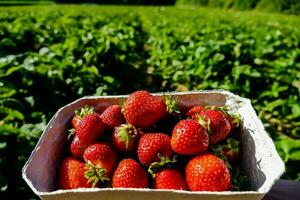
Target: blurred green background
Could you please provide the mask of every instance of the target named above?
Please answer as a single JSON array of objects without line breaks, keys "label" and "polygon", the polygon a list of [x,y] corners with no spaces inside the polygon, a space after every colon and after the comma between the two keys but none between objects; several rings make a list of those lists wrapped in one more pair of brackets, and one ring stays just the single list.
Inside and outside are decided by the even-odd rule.
[{"label": "blurred green background", "polygon": [[[33,149],[47,122],[60,107],[85,95],[127,94],[138,89],[146,89],[153,92],[162,91],[180,91],[214,89],[225,89],[250,99],[269,134],[273,139],[280,154],[286,165],[285,179],[300,180],[300,35],[299,0],[211,0],[145,1],[141,0],[131,1],[118,0],[110,1],[66,1],[0,1],[0,67],[0,199],[7,199],[9,194],[12,199],[36,199],[21,177],[21,169]],[[137,4],[129,6],[101,6],[94,3],[111,4]],[[58,5],[59,3],[75,3],[78,5]]]}]

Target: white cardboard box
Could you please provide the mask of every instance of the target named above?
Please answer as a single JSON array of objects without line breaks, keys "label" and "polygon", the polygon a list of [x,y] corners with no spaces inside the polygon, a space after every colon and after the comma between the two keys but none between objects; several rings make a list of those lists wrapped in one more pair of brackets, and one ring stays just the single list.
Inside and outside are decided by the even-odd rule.
[{"label": "white cardboard box", "polygon": [[[270,189],[277,179],[278,180],[284,171],[284,164],[280,158],[271,139],[265,131],[262,123],[257,116],[251,104],[249,99],[242,98],[229,92],[221,90],[213,90],[211,91],[200,91],[177,93],[170,93],[176,97],[180,107],[185,108],[197,105],[228,105],[231,110],[240,114],[242,118],[243,124],[241,137],[242,149],[242,166],[249,176],[251,181],[252,191],[234,192],[196,192],[169,190],[137,189],[120,189],[106,188],[102,189],[98,188],[67,190],[57,190],[56,186],[57,170],[62,159],[62,155],[66,148],[67,136],[66,132],[69,127],[71,117],[73,117],[74,111],[86,105],[94,106],[95,110],[100,112],[110,105],[119,103],[128,96],[112,96],[84,97],[73,102],[59,109],[48,124],[34,150],[22,170],[22,176],[35,194],[46,200],[62,199],[65,200],[122,200],[126,199],[143,200],[175,200],[184,199],[188,200],[235,199],[252,200],[261,199]],[[163,96],[162,92],[154,95]]]}]

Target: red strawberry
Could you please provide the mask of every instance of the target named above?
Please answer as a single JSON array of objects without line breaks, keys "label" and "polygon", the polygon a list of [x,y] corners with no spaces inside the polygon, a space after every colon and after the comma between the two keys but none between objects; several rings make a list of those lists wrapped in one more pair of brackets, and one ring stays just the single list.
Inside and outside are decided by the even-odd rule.
[{"label": "red strawberry", "polygon": [[81,141],[82,142],[86,144],[90,144],[94,142],[101,136],[102,136],[104,129],[104,124],[101,119],[99,115],[97,113],[93,113],[87,115],[81,119],[76,129],[76,134]]},{"label": "red strawberry", "polygon": [[177,123],[174,128],[172,133],[171,142],[171,146],[173,150],[174,151],[179,154],[184,155],[191,155],[199,153],[204,152],[208,149],[209,142],[209,138],[206,129],[201,126],[198,121],[191,120],[187,119],[189,120],[182,120]]},{"label": "red strawberry", "polygon": [[84,175],[85,171],[85,164],[72,157],[68,157],[63,160],[59,170],[58,185],[60,189],[67,189],[86,188],[91,188],[93,184],[89,183],[88,184],[88,179],[84,177],[86,176]]},{"label": "red strawberry", "polygon": [[121,106],[117,105],[114,105],[110,106],[105,110],[104,111],[100,116],[102,120],[107,128],[107,129],[112,130],[117,126],[119,126],[125,121],[123,116],[121,112]]},{"label": "red strawberry", "polygon": [[125,103],[124,112],[124,116],[127,122],[127,123],[131,124],[136,127],[141,128],[146,128],[151,126],[164,116],[164,115],[167,111],[166,105],[164,101],[158,97],[151,95],[149,92],[145,91],[136,91],[129,96]]},{"label": "red strawberry", "polygon": [[236,114],[231,114],[227,112],[228,113],[224,113],[224,117],[227,119],[230,124],[231,130],[229,131],[233,131],[236,128],[240,126],[241,122],[241,120],[240,115]]},{"label": "red strawberry", "polygon": [[70,150],[72,155],[78,158],[82,159],[82,158],[84,151],[88,146],[88,144],[83,143],[79,140],[77,136],[75,136],[70,146]]},{"label": "red strawberry", "polygon": [[85,116],[89,114],[94,113],[94,109],[92,107],[86,106],[80,109],[81,110],[76,110],[75,113],[74,117],[72,119],[72,124],[73,128],[75,128],[76,129],[81,119]]},{"label": "red strawberry", "polygon": [[136,128],[129,124],[123,124],[120,126],[115,128],[115,129],[112,135],[112,142],[116,148],[123,152],[129,152],[133,150],[134,149],[137,142],[138,137],[140,133]]},{"label": "red strawberry", "polygon": [[172,150],[170,146],[170,138],[168,135],[161,133],[149,133],[142,135],[140,139],[138,144],[137,151],[138,157],[140,161],[144,166],[148,166],[152,163],[161,159],[159,156],[166,158],[170,158],[172,155]]},{"label": "red strawberry", "polygon": [[76,128],[79,123],[80,120],[78,116],[75,115],[72,119],[71,124],[72,122],[72,127],[75,128]]},{"label": "red strawberry", "polygon": [[230,124],[226,118],[224,116],[222,111],[215,109],[205,109],[200,113],[200,117],[202,117],[207,123],[210,136],[210,142],[211,144],[215,144],[224,139],[228,136],[231,130]]},{"label": "red strawberry", "polygon": [[186,179],[188,186],[191,191],[228,191],[231,187],[231,177],[230,173],[223,160],[214,155],[210,153],[205,153],[207,154],[202,154],[195,157],[190,160],[187,165],[185,170],[186,172]]},{"label": "red strawberry", "polygon": [[148,176],[146,172],[144,170],[139,163],[132,159],[123,159],[119,164],[114,173],[112,181],[112,187],[115,188],[147,188],[148,186]]},{"label": "red strawberry", "polygon": [[176,169],[164,169],[155,174],[153,188],[158,189],[167,189],[184,190],[188,190],[188,188],[184,177],[180,171]]},{"label": "red strawberry", "polygon": [[232,163],[237,160],[237,159],[239,155],[239,141],[235,139],[231,138],[228,138],[224,144],[218,144],[214,147],[212,147],[214,153],[219,156],[223,159],[229,162],[230,163]]},{"label": "red strawberry", "polygon": [[186,115],[190,118],[196,120],[197,118],[196,119],[196,114],[200,114],[205,108],[205,106],[195,106],[193,107],[188,111]]},{"label": "red strawberry", "polygon": [[83,155],[85,162],[88,163],[89,161],[95,166],[98,168],[101,168],[105,170],[105,175],[109,175],[108,176],[111,174],[114,167],[116,165],[117,155],[115,151],[111,145],[105,142],[98,142],[87,147]]}]

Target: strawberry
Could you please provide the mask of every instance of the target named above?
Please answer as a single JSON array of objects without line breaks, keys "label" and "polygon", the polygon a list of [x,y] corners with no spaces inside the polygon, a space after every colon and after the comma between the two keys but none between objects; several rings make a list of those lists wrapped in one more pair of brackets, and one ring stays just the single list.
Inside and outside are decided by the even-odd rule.
[{"label": "strawberry", "polygon": [[205,106],[195,106],[193,107],[188,111],[186,115],[190,118],[196,120],[197,118],[196,119],[196,114],[200,114],[205,108]]},{"label": "strawberry", "polygon": [[217,109],[216,109],[210,108],[212,109],[206,109],[201,112],[200,115],[207,123],[210,136],[210,142],[211,144],[215,144],[224,139],[228,136],[231,130],[230,124],[226,118],[224,117],[223,112]]},{"label": "strawberry", "polygon": [[91,144],[96,141],[96,139],[103,135],[104,128],[104,124],[101,119],[99,115],[100,114],[94,113],[87,115],[81,119],[76,129],[76,134],[81,141],[82,142],[86,144]]},{"label": "strawberry", "polygon": [[82,158],[84,151],[88,146],[88,144],[83,143],[79,140],[77,136],[75,136],[70,146],[70,150],[72,155],[80,159],[82,159]]},{"label": "strawberry", "polygon": [[218,144],[214,147],[210,147],[213,149],[213,152],[224,160],[230,162],[228,163],[232,163],[238,159],[239,153],[239,141],[235,139],[231,138],[226,139],[226,140],[224,144]]},{"label": "strawberry", "polygon": [[117,126],[119,126],[125,121],[123,116],[121,112],[121,106],[117,105],[114,105],[110,106],[106,109],[104,111],[101,115],[100,117],[104,123],[108,130],[112,130]]},{"label": "strawberry", "polygon": [[239,114],[233,114],[226,112],[224,115],[224,116],[228,121],[230,124],[231,129],[230,132],[234,130],[236,128],[240,126],[241,122],[241,118]]},{"label": "strawberry", "polygon": [[139,163],[132,159],[123,159],[119,164],[114,173],[112,181],[112,187],[115,188],[147,188],[148,186],[148,176],[146,172],[144,170]]},{"label": "strawberry", "polygon": [[103,182],[109,179],[116,164],[117,156],[116,152],[114,150],[111,145],[105,142],[98,142],[87,147],[85,151],[84,152],[83,157],[87,165],[88,171],[87,169],[86,175],[89,179],[89,180],[93,182],[93,185],[97,184],[98,180],[100,180]]},{"label": "strawberry", "polygon": [[164,101],[158,97],[151,95],[149,92],[145,91],[136,91],[129,96],[125,103],[124,110],[124,116],[126,120],[126,122],[138,128],[146,128],[151,126],[164,116],[167,111],[167,109],[166,105]]},{"label": "strawberry", "polygon": [[89,183],[88,184],[88,179],[84,177],[86,176],[84,175],[85,171],[85,164],[72,157],[68,157],[63,160],[59,170],[58,181],[58,185],[60,189],[67,189],[86,188],[91,188],[93,184]]},{"label": "strawberry", "polygon": [[144,166],[148,166],[152,163],[161,159],[163,159],[159,157],[170,158],[172,155],[172,150],[170,146],[170,138],[168,135],[161,133],[149,133],[142,135],[138,143],[137,152],[138,157],[140,161]]},{"label": "strawberry", "polygon": [[174,128],[172,133],[171,142],[171,146],[173,150],[174,151],[179,154],[184,155],[191,155],[199,153],[204,152],[208,149],[209,142],[209,138],[206,129],[201,126],[199,122],[192,120],[188,119],[186,120],[182,120],[177,123]]},{"label": "strawberry", "polygon": [[117,157],[117,155],[115,151],[111,145],[105,142],[98,142],[88,146],[84,152],[83,157],[86,163],[89,161],[98,168],[103,168],[108,176],[109,175],[110,175],[116,163]]},{"label": "strawberry", "polygon": [[184,190],[188,190],[188,188],[184,177],[180,171],[176,169],[164,169],[155,174],[154,179],[153,189],[167,189]]},{"label": "strawberry", "polygon": [[133,150],[134,149],[137,142],[138,137],[140,134],[140,133],[136,128],[129,124],[123,124],[120,126],[116,127],[112,135],[112,142],[116,148],[123,152],[129,152]]},{"label": "strawberry", "polygon": [[206,153],[193,157],[188,163],[185,170],[186,172],[186,179],[188,186],[191,191],[227,191],[232,187],[231,182],[231,177],[230,173],[223,160],[214,155],[210,153]]},{"label": "strawberry", "polygon": [[81,110],[76,110],[75,113],[74,117],[73,117],[71,122],[73,127],[74,128],[76,129],[81,119],[85,116],[89,114],[94,113],[94,109],[92,107],[86,106],[80,109]]}]

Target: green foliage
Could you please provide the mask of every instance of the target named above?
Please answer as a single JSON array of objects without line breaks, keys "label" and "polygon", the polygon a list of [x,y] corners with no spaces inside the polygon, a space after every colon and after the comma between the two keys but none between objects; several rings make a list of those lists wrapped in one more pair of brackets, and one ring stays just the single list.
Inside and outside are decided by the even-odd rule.
[{"label": "green foliage", "polygon": [[209,0],[177,0],[176,3],[176,5],[194,5],[207,6],[209,2]]},{"label": "green foliage", "polygon": [[292,14],[300,14],[300,1],[296,0],[262,0],[258,3],[257,8],[258,10],[262,10],[272,12],[282,12]]},{"label": "green foliage", "polygon": [[31,152],[47,122],[60,107],[84,95],[126,94],[139,89],[146,89],[153,92],[177,90],[177,91],[213,89],[226,89],[244,97],[250,98],[267,130],[275,141],[278,149],[287,166],[286,178],[299,179],[298,167],[300,162],[299,154],[300,128],[300,39],[299,32],[300,20],[292,16],[261,14],[253,12],[234,13],[212,9],[198,8],[142,7],[110,7],[58,6],[45,8],[39,7],[0,8],[0,172],[0,192],[8,192],[12,195],[21,195],[25,199],[33,196],[20,178],[21,168]]},{"label": "green foliage", "polygon": [[177,0],[175,5],[185,5],[204,6],[208,6],[220,8],[226,8],[224,9],[232,8],[236,10],[248,10],[256,8],[258,10],[260,10],[270,12],[278,12],[290,14],[300,14],[300,1],[298,0]]},{"label": "green foliage", "polygon": [[234,0],[234,8],[241,10],[247,10],[255,8],[256,4],[260,1],[258,0]]}]

